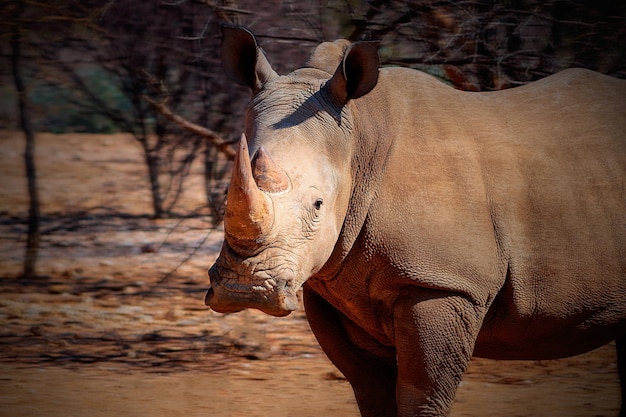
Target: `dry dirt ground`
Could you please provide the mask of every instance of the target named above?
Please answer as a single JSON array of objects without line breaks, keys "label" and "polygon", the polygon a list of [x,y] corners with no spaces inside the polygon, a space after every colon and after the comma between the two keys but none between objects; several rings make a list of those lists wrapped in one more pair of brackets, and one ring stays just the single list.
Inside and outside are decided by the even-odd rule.
[{"label": "dry dirt ground", "polygon": [[[310,331],[303,310],[284,318],[273,318],[251,310],[226,316],[209,311],[202,302],[207,283],[206,269],[215,258],[222,237],[219,230],[211,232],[207,220],[201,216],[179,220],[151,220],[148,187],[139,147],[125,135],[37,135],[37,158],[44,219],[38,278],[27,281],[18,278],[23,252],[27,203],[22,165],[23,140],[20,134],[0,131],[0,416],[187,416],[358,416],[357,409],[348,383],[323,355]],[[558,361],[505,361],[473,360],[458,393],[451,416],[616,416],[620,399],[612,344],[587,354]],[[202,174],[197,166],[190,175],[182,211],[191,211],[203,205]],[[168,279],[163,276],[180,264],[202,242],[200,249]]]}]

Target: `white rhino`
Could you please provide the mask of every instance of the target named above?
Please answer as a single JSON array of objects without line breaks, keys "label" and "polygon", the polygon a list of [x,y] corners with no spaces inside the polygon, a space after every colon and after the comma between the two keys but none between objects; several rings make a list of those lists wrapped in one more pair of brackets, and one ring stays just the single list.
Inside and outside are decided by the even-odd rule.
[{"label": "white rhino", "polygon": [[251,33],[242,28],[224,27],[223,64],[227,74],[253,91],[228,193],[223,250],[209,273],[211,284],[205,302],[216,312],[234,312],[251,307],[279,317],[297,309],[297,292],[302,286],[307,318],[323,350],[352,385],[362,416],[442,416],[448,413],[458,385],[472,355],[498,359],[547,359],[579,354],[616,340],[621,378],[626,380],[626,236],[626,82],[585,70],[569,70],[522,87],[499,92],[473,93],[457,91],[423,72],[402,68],[380,68],[376,43],[321,43],[305,67],[281,77],[272,69]]}]

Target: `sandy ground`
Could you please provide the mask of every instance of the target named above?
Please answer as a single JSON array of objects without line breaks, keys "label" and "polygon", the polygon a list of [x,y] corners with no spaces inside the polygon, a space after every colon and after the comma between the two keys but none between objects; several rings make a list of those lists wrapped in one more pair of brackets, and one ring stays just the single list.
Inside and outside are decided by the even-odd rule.
[{"label": "sandy ground", "polygon": [[[37,135],[37,157],[44,218],[38,278],[28,281],[18,278],[23,252],[27,203],[22,165],[23,140],[19,134],[0,131],[0,416],[303,416],[358,416],[350,385],[323,355],[308,327],[303,310],[284,318],[274,318],[252,310],[226,316],[209,311],[202,302],[208,280],[205,269],[214,261],[222,238],[219,230],[212,231],[203,216],[179,220],[150,220],[150,200],[139,147],[125,135]],[[460,388],[452,412],[452,417],[471,416],[618,416],[619,396],[614,347],[610,345],[587,354],[557,361],[505,361],[473,360]],[[202,175],[198,166],[190,175],[180,211],[190,211],[203,206]],[[194,256],[166,280],[163,276],[178,266],[201,243]]]}]

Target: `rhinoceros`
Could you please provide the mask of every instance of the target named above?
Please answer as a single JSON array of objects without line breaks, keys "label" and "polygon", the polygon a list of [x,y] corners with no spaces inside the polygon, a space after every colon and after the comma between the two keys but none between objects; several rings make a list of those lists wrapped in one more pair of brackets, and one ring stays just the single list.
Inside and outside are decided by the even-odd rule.
[{"label": "rhinoceros", "polygon": [[500,359],[551,359],[580,354],[616,340],[620,377],[626,379],[626,311],[626,82],[583,69],[567,70],[527,85],[498,92],[462,92],[421,71],[404,68],[380,68],[377,43],[340,40],[320,44],[303,67],[281,77],[274,71],[253,34],[243,27],[224,27],[222,62],[227,75],[252,90],[228,192],[224,221],[225,237],[219,257],[209,271],[210,285],[205,302],[215,312],[230,313],[253,307],[274,316],[285,316],[297,308],[300,288],[308,321],[322,349],[351,384],[362,416],[442,416],[447,414],[471,356]]}]

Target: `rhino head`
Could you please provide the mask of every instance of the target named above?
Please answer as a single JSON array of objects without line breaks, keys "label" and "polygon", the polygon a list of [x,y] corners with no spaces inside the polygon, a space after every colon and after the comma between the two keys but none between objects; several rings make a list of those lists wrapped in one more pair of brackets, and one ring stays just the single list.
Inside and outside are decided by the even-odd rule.
[{"label": "rhino head", "polygon": [[225,237],[220,255],[209,271],[211,285],[204,302],[217,312],[235,312],[247,308],[255,308],[275,316],[287,315],[298,307],[297,292],[306,280],[322,269],[335,249],[351,199],[355,132],[348,102],[366,94],[377,84],[378,66],[377,43],[350,43],[346,41],[321,44],[311,58],[308,66],[281,77],[272,69],[252,34],[242,27],[223,27],[222,63],[226,73],[238,83],[248,86],[254,94],[247,109],[245,131],[240,140],[234,162],[224,221]]}]

